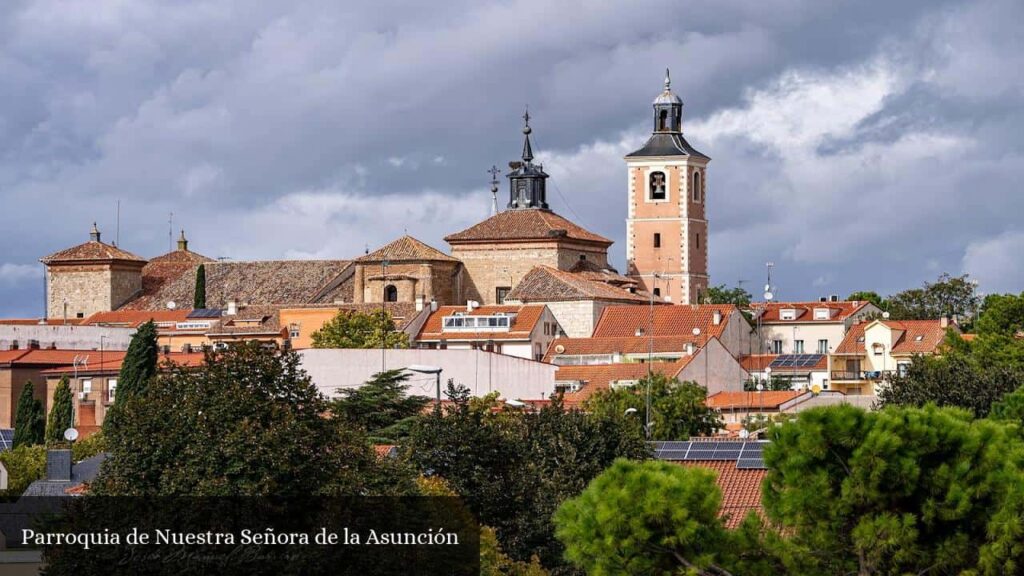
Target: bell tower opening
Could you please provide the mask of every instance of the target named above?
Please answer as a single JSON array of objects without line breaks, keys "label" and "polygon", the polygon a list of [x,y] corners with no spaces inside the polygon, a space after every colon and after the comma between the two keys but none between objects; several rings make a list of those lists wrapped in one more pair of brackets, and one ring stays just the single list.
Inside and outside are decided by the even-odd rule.
[{"label": "bell tower opening", "polygon": [[529,124],[530,116],[527,110],[523,117],[524,121],[524,143],[521,161],[514,161],[509,163],[510,171],[507,176],[510,182],[510,197],[508,205],[508,209],[550,209],[546,200],[546,180],[548,176],[543,170],[543,165],[533,163],[534,158],[530,136],[532,129]]}]

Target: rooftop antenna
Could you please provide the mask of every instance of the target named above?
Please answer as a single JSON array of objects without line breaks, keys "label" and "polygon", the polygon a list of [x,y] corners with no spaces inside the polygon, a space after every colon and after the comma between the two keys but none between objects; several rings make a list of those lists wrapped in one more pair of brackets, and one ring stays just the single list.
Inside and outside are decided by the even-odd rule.
[{"label": "rooftop antenna", "polygon": [[169,226],[168,233],[168,252],[171,252],[173,248],[173,212],[169,212],[169,218],[168,222]]},{"label": "rooftop antenna", "polygon": [[492,177],[491,183],[492,205],[491,214],[495,216],[498,212],[498,207],[497,196],[499,181],[498,183],[497,177],[501,171],[494,165],[487,171]]},{"label": "rooftop antenna", "polygon": [[114,245],[117,246],[119,245],[120,218],[120,201],[118,198],[116,201],[116,216],[115,241]]},{"label": "rooftop antenna", "polygon": [[775,263],[770,261],[766,262],[767,272],[767,282],[765,286],[765,300],[768,301],[772,300],[774,296],[772,290],[771,273]]}]

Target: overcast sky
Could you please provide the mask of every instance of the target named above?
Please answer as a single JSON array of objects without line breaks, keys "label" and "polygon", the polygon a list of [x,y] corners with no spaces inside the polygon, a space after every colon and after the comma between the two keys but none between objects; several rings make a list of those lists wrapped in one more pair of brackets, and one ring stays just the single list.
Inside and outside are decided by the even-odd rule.
[{"label": "overcast sky", "polygon": [[660,90],[665,66],[672,69],[673,87],[684,101],[684,133],[693,146],[712,157],[708,181],[711,281],[761,290],[767,260],[774,261],[778,297],[793,300],[868,288],[886,294],[933,279],[942,272],[972,274],[986,293],[1024,290],[1024,145],[1024,33],[1024,4],[1016,0],[986,2],[766,0],[583,2],[403,2],[271,1],[7,0],[0,7],[0,316],[38,316],[42,307],[42,255],[85,241],[94,219],[109,241],[115,237],[115,201],[121,201],[120,247],[149,258],[167,251],[169,212],[199,253],[236,259],[353,258],[406,232],[447,251],[441,238],[487,217],[490,203],[487,168],[514,160],[521,148],[521,114],[530,105],[536,155],[551,175],[548,199],[555,211],[613,240],[612,261],[623,270],[626,194],[623,155],[642,144],[650,129],[651,101]]}]

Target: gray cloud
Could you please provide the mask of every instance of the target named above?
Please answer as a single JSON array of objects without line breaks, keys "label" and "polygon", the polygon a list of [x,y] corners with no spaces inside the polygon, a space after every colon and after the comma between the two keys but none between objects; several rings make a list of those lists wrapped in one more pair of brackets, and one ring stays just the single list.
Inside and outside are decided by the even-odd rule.
[{"label": "gray cloud", "polygon": [[407,230],[431,244],[488,214],[487,167],[513,159],[520,148],[519,115],[530,104],[539,155],[554,176],[553,205],[558,211],[617,241],[615,260],[622,266],[625,203],[623,154],[643,139],[663,68],[668,64],[684,101],[688,139],[711,156],[712,272],[714,282],[760,279],[765,259],[776,261],[783,296],[806,297],[857,289],[896,290],[946,270],[975,272],[987,291],[1020,289],[1020,277],[994,272],[1023,229],[1014,215],[1021,213],[1022,41],[1016,29],[1023,8],[1011,1],[886,3],[884,10],[803,0],[682,4],[666,0],[612,4],[521,1],[432,5],[417,3],[252,2],[26,1],[0,6],[0,225],[8,233],[0,260],[5,269],[0,315],[35,315],[41,306],[37,257],[83,240],[94,218],[111,238],[115,200],[122,201],[121,246],[148,257],[166,250],[168,212],[187,229],[196,249],[213,256],[244,258],[354,256]]}]

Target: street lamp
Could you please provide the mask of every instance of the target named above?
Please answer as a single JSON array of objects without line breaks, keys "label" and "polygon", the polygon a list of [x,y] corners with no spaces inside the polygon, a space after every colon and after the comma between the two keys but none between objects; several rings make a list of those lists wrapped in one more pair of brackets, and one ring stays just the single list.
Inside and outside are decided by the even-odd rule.
[{"label": "street lamp", "polygon": [[441,401],[441,373],[444,369],[436,366],[424,365],[410,365],[406,369],[415,372],[425,374],[436,374],[436,394],[435,407],[440,411]]}]

